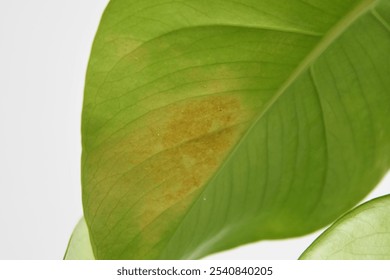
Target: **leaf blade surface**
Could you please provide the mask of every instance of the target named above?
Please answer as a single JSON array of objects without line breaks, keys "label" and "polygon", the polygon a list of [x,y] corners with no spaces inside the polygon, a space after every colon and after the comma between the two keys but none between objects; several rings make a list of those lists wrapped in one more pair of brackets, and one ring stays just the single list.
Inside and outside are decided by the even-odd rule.
[{"label": "leaf blade surface", "polygon": [[198,258],[207,254],[257,240],[301,235],[323,226],[359,201],[378,181],[389,168],[389,123],[385,115],[389,113],[389,60],[386,54],[390,49],[388,30],[372,9],[381,15],[389,12],[388,1],[330,1],[324,4],[320,1],[224,1],[231,9],[221,8],[221,1],[174,1],[118,1],[111,1],[107,8],[95,40],[88,71],[83,112],[83,204],[95,254],[99,258]]}]

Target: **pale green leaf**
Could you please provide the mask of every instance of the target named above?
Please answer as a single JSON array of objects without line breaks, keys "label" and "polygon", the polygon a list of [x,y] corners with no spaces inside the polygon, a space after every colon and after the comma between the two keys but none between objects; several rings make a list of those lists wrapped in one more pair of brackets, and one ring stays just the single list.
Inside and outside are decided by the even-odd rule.
[{"label": "pale green leaf", "polygon": [[381,259],[390,260],[390,194],[370,201],[362,205],[351,211],[340,219],[323,233],[320,237],[316,239],[310,247],[301,255],[300,259],[314,259],[318,260],[333,259],[339,260],[344,259],[373,260],[379,260]]},{"label": "pale green leaf", "polygon": [[257,240],[283,238],[302,235],[327,225],[363,198],[388,170],[390,161],[390,27],[390,1],[356,0],[148,0],[112,0],[105,11],[94,42],[87,73],[82,122],[83,149],[82,166],[83,206],[95,256],[99,259],[167,259],[200,258],[208,254]]},{"label": "pale green leaf", "polygon": [[64,258],[64,260],[93,260],[95,259],[90,242],[90,240],[87,226],[84,218],[81,218],[74,230],[70,239]]}]

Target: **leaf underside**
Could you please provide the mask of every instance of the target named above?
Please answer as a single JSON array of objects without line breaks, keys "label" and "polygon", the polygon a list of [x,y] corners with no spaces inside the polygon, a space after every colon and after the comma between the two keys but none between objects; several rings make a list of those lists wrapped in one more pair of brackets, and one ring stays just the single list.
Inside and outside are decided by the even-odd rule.
[{"label": "leaf underside", "polygon": [[82,122],[83,153],[82,162],[83,203],[85,219],[90,232],[92,248],[97,259],[192,259],[257,240],[283,238],[306,234],[328,224],[363,198],[378,182],[389,169],[390,105],[390,1],[288,0],[188,0],[170,1],[112,0],[106,9],[95,38],[87,73]]},{"label": "leaf underside", "polygon": [[342,259],[355,260],[390,260],[390,194],[370,201],[362,205],[351,211],[329,228],[318,238],[313,243],[301,256],[300,259],[307,260],[313,259],[318,260],[325,260],[329,259],[338,260]]}]

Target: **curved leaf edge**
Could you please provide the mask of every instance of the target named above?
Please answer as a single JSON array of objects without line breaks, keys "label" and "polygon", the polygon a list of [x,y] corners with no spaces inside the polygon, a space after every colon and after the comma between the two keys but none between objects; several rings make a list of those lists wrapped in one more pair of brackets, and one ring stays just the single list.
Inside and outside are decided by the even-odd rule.
[{"label": "curved leaf edge", "polygon": [[[352,222],[356,221],[358,217],[359,217],[367,211],[376,207],[377,204],[382,203],[387,203],[390,207],[390,194],[385,195],[374,198],[359,205],[346,213],[339,218],[314,240],[306,250],[299,256],[298,260],[319,260],[319,258],[313,257],[311,255],[313,251],[321,250],[321,247],[319,246],[329,244],[328,239],[327,241],[328,236],[332,236],[335,230],[344,225],[348,222]],[[346,260],[351,258],[344,258],[340,260]],[[390,217],[390,213],[386,216]],[[317,247],[318,246],[320,247],[318,250]]]}]

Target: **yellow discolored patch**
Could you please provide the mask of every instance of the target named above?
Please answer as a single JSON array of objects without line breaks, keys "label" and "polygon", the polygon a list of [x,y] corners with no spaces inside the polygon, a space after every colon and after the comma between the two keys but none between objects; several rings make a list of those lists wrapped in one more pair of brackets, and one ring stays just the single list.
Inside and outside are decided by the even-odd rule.
[{"label": "yellow discolored patch", "polygon": [[[231,96],[212,96],[210,97],[206,97],[199,100],[195,100],[189,104],[184,104],[175,109],[165,126],[161,128],[161,135],[162,142],[165,147],[169,147],[177,144],[181,142],[202,137],[207,137],[207,134],[215,132],[230,127],[240,121],[240,115],[243,113],[238,98]],[[219,142],[218,144],[223,146],[224,142]],[[214,148],[218,149],[214,142]],[[212,140],[210,138],[209,140],[211,145]]]},{"label": "yellow discolored patch", "polygon": [[[226,156],[246,129],[255,112],[243,103],[241,94],[225,94],[204,96],[174,103],[151,112],[133,121],[119,137],[114,137],[95,152],[90,160],[100,167],[89,179],[89,185],[95,187],[97,192],[90,195],[96,197],[90,200],[100,202],[88,207],[95,207],[96,214],[100,216],[99,224],[92,224],[92,230],[100,231],[106,228],[112,228],[112,233],[99,241],[101,246],[109,246],[111,240],[133,247],[142,248],[147,251],[147,247],[153,247],[158,240],[157,236],[169,234],[201,189],[216,171]],[[117,233],[115,228],[125,228]],[[152,228],[154,238],[150,238]]]}]

